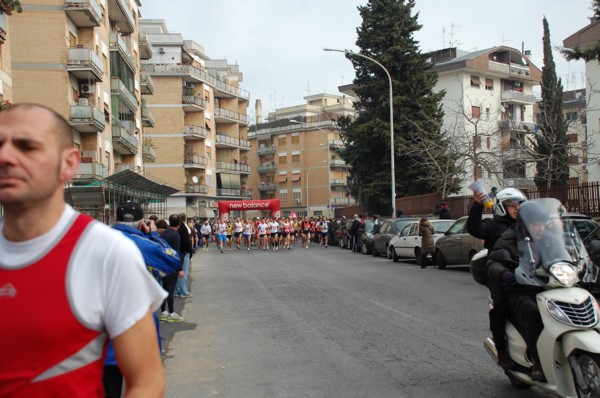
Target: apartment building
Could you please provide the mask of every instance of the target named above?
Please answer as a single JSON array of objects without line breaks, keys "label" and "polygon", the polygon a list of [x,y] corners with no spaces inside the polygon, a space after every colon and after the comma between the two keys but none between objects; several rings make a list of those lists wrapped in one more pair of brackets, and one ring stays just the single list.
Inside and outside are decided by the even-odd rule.
[{"label": "apartment building", "polygon": [[130,0],[23,0],[22,5],[24,12],[10,16],[11,30],[12,94],[14,102],[34,102],[44,104],[54,109],[71,122],[76,145],[82,153],[82,162],[74,181],[74,185],[85,185],[126,169],[143,173],[143,124],[141,116],[141,93],[140,88],[138,10],[141,2]]},{"label": "apartment building", "polygon": [[11,41],[7,41],[9,17],[4,9],[0,8],[0,103],[13,100],[12,93],[12,71],[10,49],[11,45]]},{"label": "apartment building", "polygon": [[[587,119],[586,115],[587,107],[586,89],[577,89],[563,92],[563,113],[568,126],[567,133],[571,154],[571,158],[569,164],[569,184],[576,184],[589,182],[589,171],[588,166],[590,162],[590,158],[594,158],[593,149],[589,149],[587,144],[588,140]],[[591,157],[589,152],[592,152]]]},{"label": "apartment building", "polygon": [[459,194],[464,195],[473,194],[467,187],[475,180],[482,178],[489,190],[492,186],[501,187],[529,188],[534,186],[535,165],[528,161],[524,149],[527,135],[535,133],[534,108],[535,100],[532,89],[541,82],[541,72],[528,58],[528,53],[523,54],[514,48],[500,46],[473,52],[464,52],[452,47],[433,52],[431,60],[438,75],[437,91],[446,90],[446,95],[443,101],[445,133],[451,135],[454,141],[460,143],[461,156],[466,160],[464,166],[463,185]]},{"label": "apartment building", "polygon": [[[355,204],[355,200],[349,194],[347,180],[350,168],[340,157],[338,152],[343,146],[336,120],[341,116],[352,116],[354,112],[352,101],[349,97],[322,93],[305,97],[305,104],[277,109],[268,115],[268,122],[251,126],[249,136],[253,148],[249,155],[249,164],[257,171],[250,176],[249,183],[255,190],[254,199],[280,199],[282,215],[286,216],[293,212],[300,216],[333,215],[334,208]],[[259,103],[256,110],[257,121],[262,121],[262,110]]]},{"label": "apartment building", "polygon": [[[580,138],[586,140],[580,143],[585,147],[586,159],[582,163],[583,172],[581,182],[588,181],[600,181],[600,96],[598,92],[600,85],[600,63],[595,59],[585,62],[586,86],[585,94],[587,94],[585,111],[585,136]],[[583,49],[595,48],[600,40],[600,21],[594,21],[574,33],[563,41],[564,47],[572,49],[578,48]]]},{"label": "apartment building", "polygon": [[206,55],[202,46],[192,40],[185,40],[179,33],[171,33],[163,20],[141,19],[140,26],[144,42],[147,44],[150,56],[142,60],[142,79],[146,88],[151,81],[154,95],[144,98],[144,103],[155,116],[155,125],[153,131],[145,136],[156,149],[155,163],[146,165],[146,173],[181,190],[169,198],[168,207],[174,210],[185,210],[188,214],[203,217],[214,217],[218,200],[250,199],[253,193],[248,187],[248,179],[252,170],[248,163],[250,143],[247,139],[248,129],[247,109],[250,97],[249,93],[239,87],[244,78],[237,65],[231,65],[225,60],[212,60]]}]

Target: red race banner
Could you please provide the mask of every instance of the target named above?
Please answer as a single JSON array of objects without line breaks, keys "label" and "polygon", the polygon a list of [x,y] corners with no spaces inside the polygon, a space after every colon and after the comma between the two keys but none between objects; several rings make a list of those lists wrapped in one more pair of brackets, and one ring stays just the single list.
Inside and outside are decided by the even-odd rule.
[{"label": "red race banner", "polygon": [[227,218],[229,212],[234,211],[264,210],[269,210],[272,217],[280,217],[280,199],[266,199],[264,200],[252,200],[230,201],[222,201],[218,202],[219,217],[223,218]]}]

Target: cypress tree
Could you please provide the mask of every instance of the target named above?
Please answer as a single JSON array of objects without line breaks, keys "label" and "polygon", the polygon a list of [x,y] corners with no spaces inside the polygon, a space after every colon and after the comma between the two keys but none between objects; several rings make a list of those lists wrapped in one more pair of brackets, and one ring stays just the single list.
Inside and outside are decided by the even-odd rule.
[{"label": "cypress tree", "polygon": [[544,65],[542,69],[542,77],[541,88],[542,100],[540,104],[540,129],[537,134],[535,142],[537,170],[535,180],[537,187],[546,187],[566,185],[569,177],[569,153],[567,133],[567,125],[562,110],[562,97],[563,89],[561,80],[557,78],[555,64],[553,59],[549,26],[545,16],[543,22],[543,39]]}]

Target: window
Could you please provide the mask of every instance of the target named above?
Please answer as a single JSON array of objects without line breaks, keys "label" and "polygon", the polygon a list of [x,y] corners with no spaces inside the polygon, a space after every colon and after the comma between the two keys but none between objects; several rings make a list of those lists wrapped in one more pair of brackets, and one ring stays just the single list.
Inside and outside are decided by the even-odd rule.
[{"label": "window", "polygon": [[301,190],[297,189],[294,189],[293,194],[293,199],[296,203],[300,203],[302,200],[302,195]]},{"label": "window", "polygon": [[576,133],[571,133],[573,134],[568,134],[568,141],[569,143],[573,143],[578,141],[578,137]]},{"label": "window", "polygon": [[494,88],[494,83],[493,79],[490,79],[486,78],[485,81],[485,89],[488,90],[493,90]]},{"label": "window", "polygon": [[577,119],[578,113],[579,112],[570,112],[566,113],[566,118],[567,122],[575,121]]},{"label": "window", "polygon": [[283,202],[287,201],[288,193],[287,189],[283,189],[285,190],[280,190],[280,200]]},{"label": "window", "polygon": [[278,139],[278,145],[281,146],[285,146],[286,144],[286,138],[285,136],[281,137],[281,135]]},{"label": "window", "polygon": [[284,154],[280,154],[279,157],[279,163],[280,165],[284,165],[287,164],[287,157],[286,153],[284,156]]},{"label": "window", "polygon": [[300,162],[300,154],[292,154],[292,162],[295,163]]},{"label": "window", "polygon": [[472,106],[472,118],[474,119],[478,119],[480,116],[480,107],[478,106]]},{"label": "window", "polygon": [[473,147],[477,149],[481,148],[481,137],[479,136],[474,136],[473,139]]},{"label": "window", "polygon": [[478,76],[473,76],[472,74],[471,79],[471,87],[476,88],[480,88],[481,82]]},{"label": "window", "polygon": [[489,137],[487,137],[486,140],[487,149],[490,149],[491,145],[491,138]]},{"label": "window", "polygon": [[483,171],[481,166],[477,166],[475,169],[475,179],[479,179],[483,177]]},{"label": "window", "polygon": [[574,155],[572,156],[571,156],[569,161],[569,165],[577,165],[579,162],[578,156]]},{"label": "window", "polygon": [[293,135],[291,138],[291,143],[294,144],[298,144],[300,143],[299,136],[300,135]]}]

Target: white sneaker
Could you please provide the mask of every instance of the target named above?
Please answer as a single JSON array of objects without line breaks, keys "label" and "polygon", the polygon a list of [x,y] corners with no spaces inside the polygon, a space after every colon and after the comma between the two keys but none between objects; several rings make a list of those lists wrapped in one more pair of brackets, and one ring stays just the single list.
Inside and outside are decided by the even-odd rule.
[{"label": "white sneaker", "polygon": [[166,321],[169,322],[173,323],[174,322],[184,322],[184,318],[177,314],[177,313],[174,312],[167,315]]},{"label": "white sneaker", "polygon": [[162,321],[166,321],[169,314],[167,311],[162,311],[159,316],[159,320]]}]

